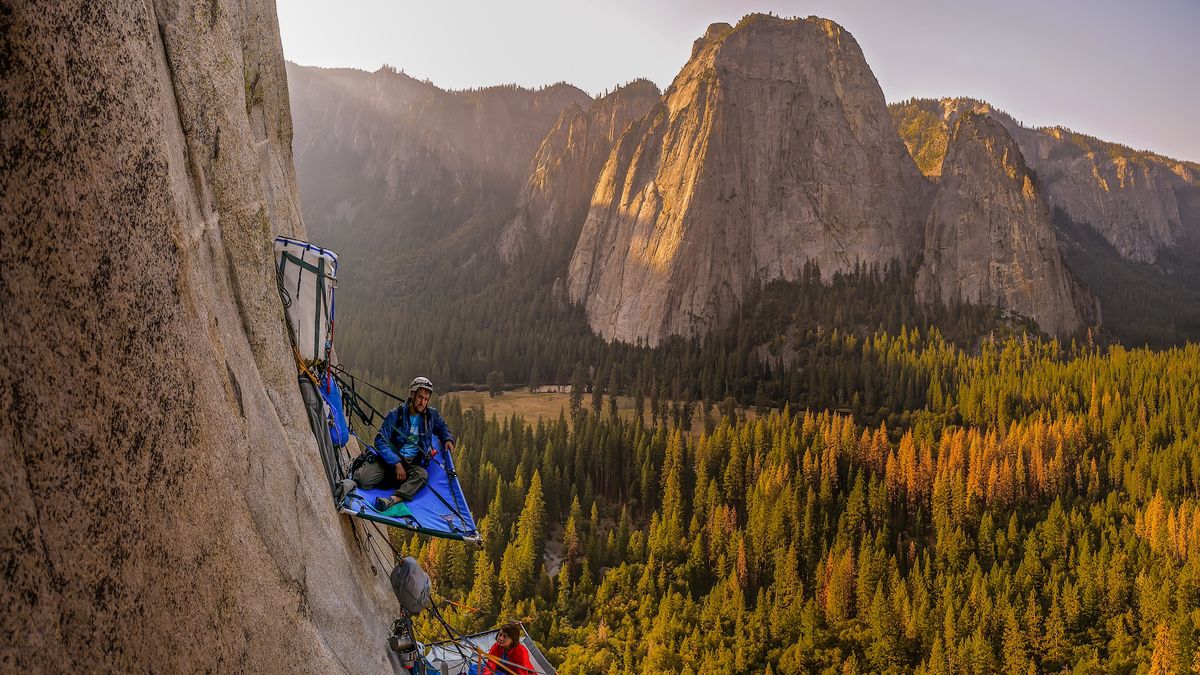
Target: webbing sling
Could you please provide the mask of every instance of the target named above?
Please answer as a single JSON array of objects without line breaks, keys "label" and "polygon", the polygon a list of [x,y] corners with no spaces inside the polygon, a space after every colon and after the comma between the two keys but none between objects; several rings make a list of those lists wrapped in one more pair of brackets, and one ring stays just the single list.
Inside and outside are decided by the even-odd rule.
[{"label": "webbing sling", "polygon": [[316,291],[317,301],[316,311],[314,313],[314,342],[313,351],[314,355],[319,355],[323,354],[320,343],[322,310],[325,303],[324,289],[325,283],[325,259],[321,256],[318,260],[317,285]]}]

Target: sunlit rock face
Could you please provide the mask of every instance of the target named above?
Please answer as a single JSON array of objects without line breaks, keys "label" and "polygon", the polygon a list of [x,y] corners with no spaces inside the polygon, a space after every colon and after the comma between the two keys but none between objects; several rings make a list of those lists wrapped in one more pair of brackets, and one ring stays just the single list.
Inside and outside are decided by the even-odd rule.
[{"label": "sunlit rock face", "polygon": [[620,138],[600,174],[569,270],[570,299],[584,305],[591,325],[606,338],[654,343],[671,334],[698,335],[726,320],[757,281],[795,278],[809,259],[817,262],[825,276],[856,265],[911,260],[919,252],[931,185],[919,173],[896,132],[881,91],[854,39],[835,23],[822,19],[788,20],[752,14],[735,27],[716,23],[694,45],[691,57],[656,108]]},{"label": "sunlit rock face", "polygon": [[1154,263],[1162,250],[1186,242],[1200,241],[1200,164],[1176,160],[1093,138],[1061,127],[1026,128],[1010,116],[981,101],[964,98],[920,99],[893,105],[891,109],[899,131],[921,169],[931,177],[939,176],[949,134],[958,116],[968,111],[986,114],[1001,122],[1018,144],[1050,207],[1060,207],[1076,222],[1089,224],[1108,240],[1123,258],[1137,262]]},{"label": "sunlit rock face", "polygon": [[515,215],[506,225],[499,241],[499,251],[504,260],[510,261],[531,246],[540,253],[551,240],[573,243],[577,239],[598,176],[615,142],[630,125],[643,117],[662,96],[655,84],[645,80],[638,80],[619,88],[599,99],[586,108],[574,104],[564,112],[539,147],[519,196]]},{"label": "sunlit rock face", "polygon": [[1096,321],[1096,301],[1071,277],[1062,260],[1047,208],[1016,143],[999,122],[983,114],[969,112],[957,117],[940,170],[941,178],[927,225],[923,261],[916,280],[919,300],[949,304],[962,302],[1000,307],[1034,319],[1042,330],[1057,336],[1067,336]]},{"label": "sunlit rock face", "polygon": [[0,375],[5,383],[0,391],[0,528],[2,670],[16,672],[376,672],[390,669],[383,642],[394,607],[383,578],[374,576],[347,522],[335,514],[300,398],[273,270],[272,236],[305,236],[292,161],[288,92],[273,1],[206,0],[190,2],[20,4],[6,11],[0,157],[4,178],[0,240]]}]

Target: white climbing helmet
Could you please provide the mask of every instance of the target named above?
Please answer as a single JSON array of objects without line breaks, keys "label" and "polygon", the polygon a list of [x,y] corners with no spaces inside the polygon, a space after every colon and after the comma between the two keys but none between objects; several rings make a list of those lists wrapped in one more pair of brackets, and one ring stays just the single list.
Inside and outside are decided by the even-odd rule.
[{"label": "white climbing helmet", "polygon": [[412,380],[409,391],[410,396],[416,393],[417,390],[423,388],[428,390],[431,395],[435,392],[431,380],[423,376],[418,376]]}]

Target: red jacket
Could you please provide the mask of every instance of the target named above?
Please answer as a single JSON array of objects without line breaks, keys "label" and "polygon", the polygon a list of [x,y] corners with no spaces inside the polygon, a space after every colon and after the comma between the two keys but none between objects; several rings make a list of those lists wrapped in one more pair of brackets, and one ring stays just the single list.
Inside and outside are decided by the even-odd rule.
[{"label": "red jacket", "polygon": [[531,662],[528,650],[523,644],[518,643],[506,651],[498,644],[494,644],[489,651],[490,656],[501,659],[506,663],[502,664],[489,660],[484,668],[484,675],[507,675],[512,672],[521,675],[535,675],[534,667]]}]

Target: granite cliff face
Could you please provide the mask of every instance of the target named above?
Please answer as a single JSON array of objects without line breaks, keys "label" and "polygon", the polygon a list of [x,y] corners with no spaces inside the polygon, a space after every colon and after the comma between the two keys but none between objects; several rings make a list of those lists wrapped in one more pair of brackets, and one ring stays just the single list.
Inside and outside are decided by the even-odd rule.
[{"label": "granite cliff face", "polygon": [[315,237],[342,247],[355,259],[363,241],[373,245],[360,252],[370,261],[376,253],[388,260],[392,247],[379,242],[435,240],[465,228],[484,228],[494,237],[509,215],[538,146],[566,108],[587,108],[592,98],[573,86],[559,84],[536,91],[509,86],[466,91],[446,91],[388,68],[373,73],[287,65],[296,130],[294,144],[304,211]]},{"label": "granite cliff face", "polygon": [[983,114],[968,112],[957,117],[940,170],[941,179],[927,225],[923,261],[917,275],[917,294],[922,301],[950,304],[960,302],[997,306],[1034,319],[1041,329],[1055,336],[1066,337],[1097,321],[1097,303],[1070,274],[1063,263],[1048,210],[1017,145],[999,122]]},{"label": "granite cliff face", "polygon": [[1200,164],[1177,161],[1149,153],[1132,151],[1124,147],[1055,127],[1030,136],[1025,153],[1045,187],[1048,202],[1065,210],[1075,221],[1092,225],[1128,260],[1153,264],[1164,249],[1172,248],[1184,241],[1200,240]]},{"label": "granite cliff face", "polygon": [[29,3],[6,10],[0,52],[4,54],[0,148],[4,199],[0,203],[0,304],[6,311],[0,330],[0,485],[0,563],[3,567],[0,663],[5,671],[203,672],[377,672],[391,669],[383,643],[395,605],[383,577],[375,577],[346,521],[334,512],[300,397],[274,276],[271,240],[275,234],[304,235],[292,159],[288,92],[273,1],[204,0],[178,3]]},{"label": "granite cliff face", "polygon": [[600,174],[569,272],[570,299],[584,305],[592,327],[606,338],[654,343],[671,334],[699,334],[727,319],[757,280],[794,279],[809,259],[818,262],[824,275],[865,263],[912,259],[920,248],[930,186],[919,173],[897,135],[880,90],[854,38],[833,22],[820,19],[790,20],[752,14],[737,25],[715,24],[694,46],[692,55],[659,104],[638,126],[622,135]]},{"label": "granite cliff face", "polygon": [[573,104],[564,111],[539,147],[517,201],[517,213],[505,226],[499,242],[499,251],[504,261],[509,261],[531,245],[545,245],[552,236],[573,244],[577,239],[598,176],[615,142],[631,123],[642,118],[660,99],[661,93],[652,82],[639,80],[619,88],[585,108]]},{"label": "granite cliff face", "polygon": [[986,114],[1001,122],[1017,142],[1030,167],[1036,172],[1038,182],[1050,207],[1061,207],[1073,220],[1093,226],[1128,261],[1154,263],[1162,250],[1200,239],[1200,165],[1140,151],[1070,131],[1062,127],[1026,128],[1008,115],[983,102],[963,97],[937,100],[921,99],[890,106],[898,128],[921,169],[929,176],[938,176],[947,138],[957,116],[968,111]]}]

